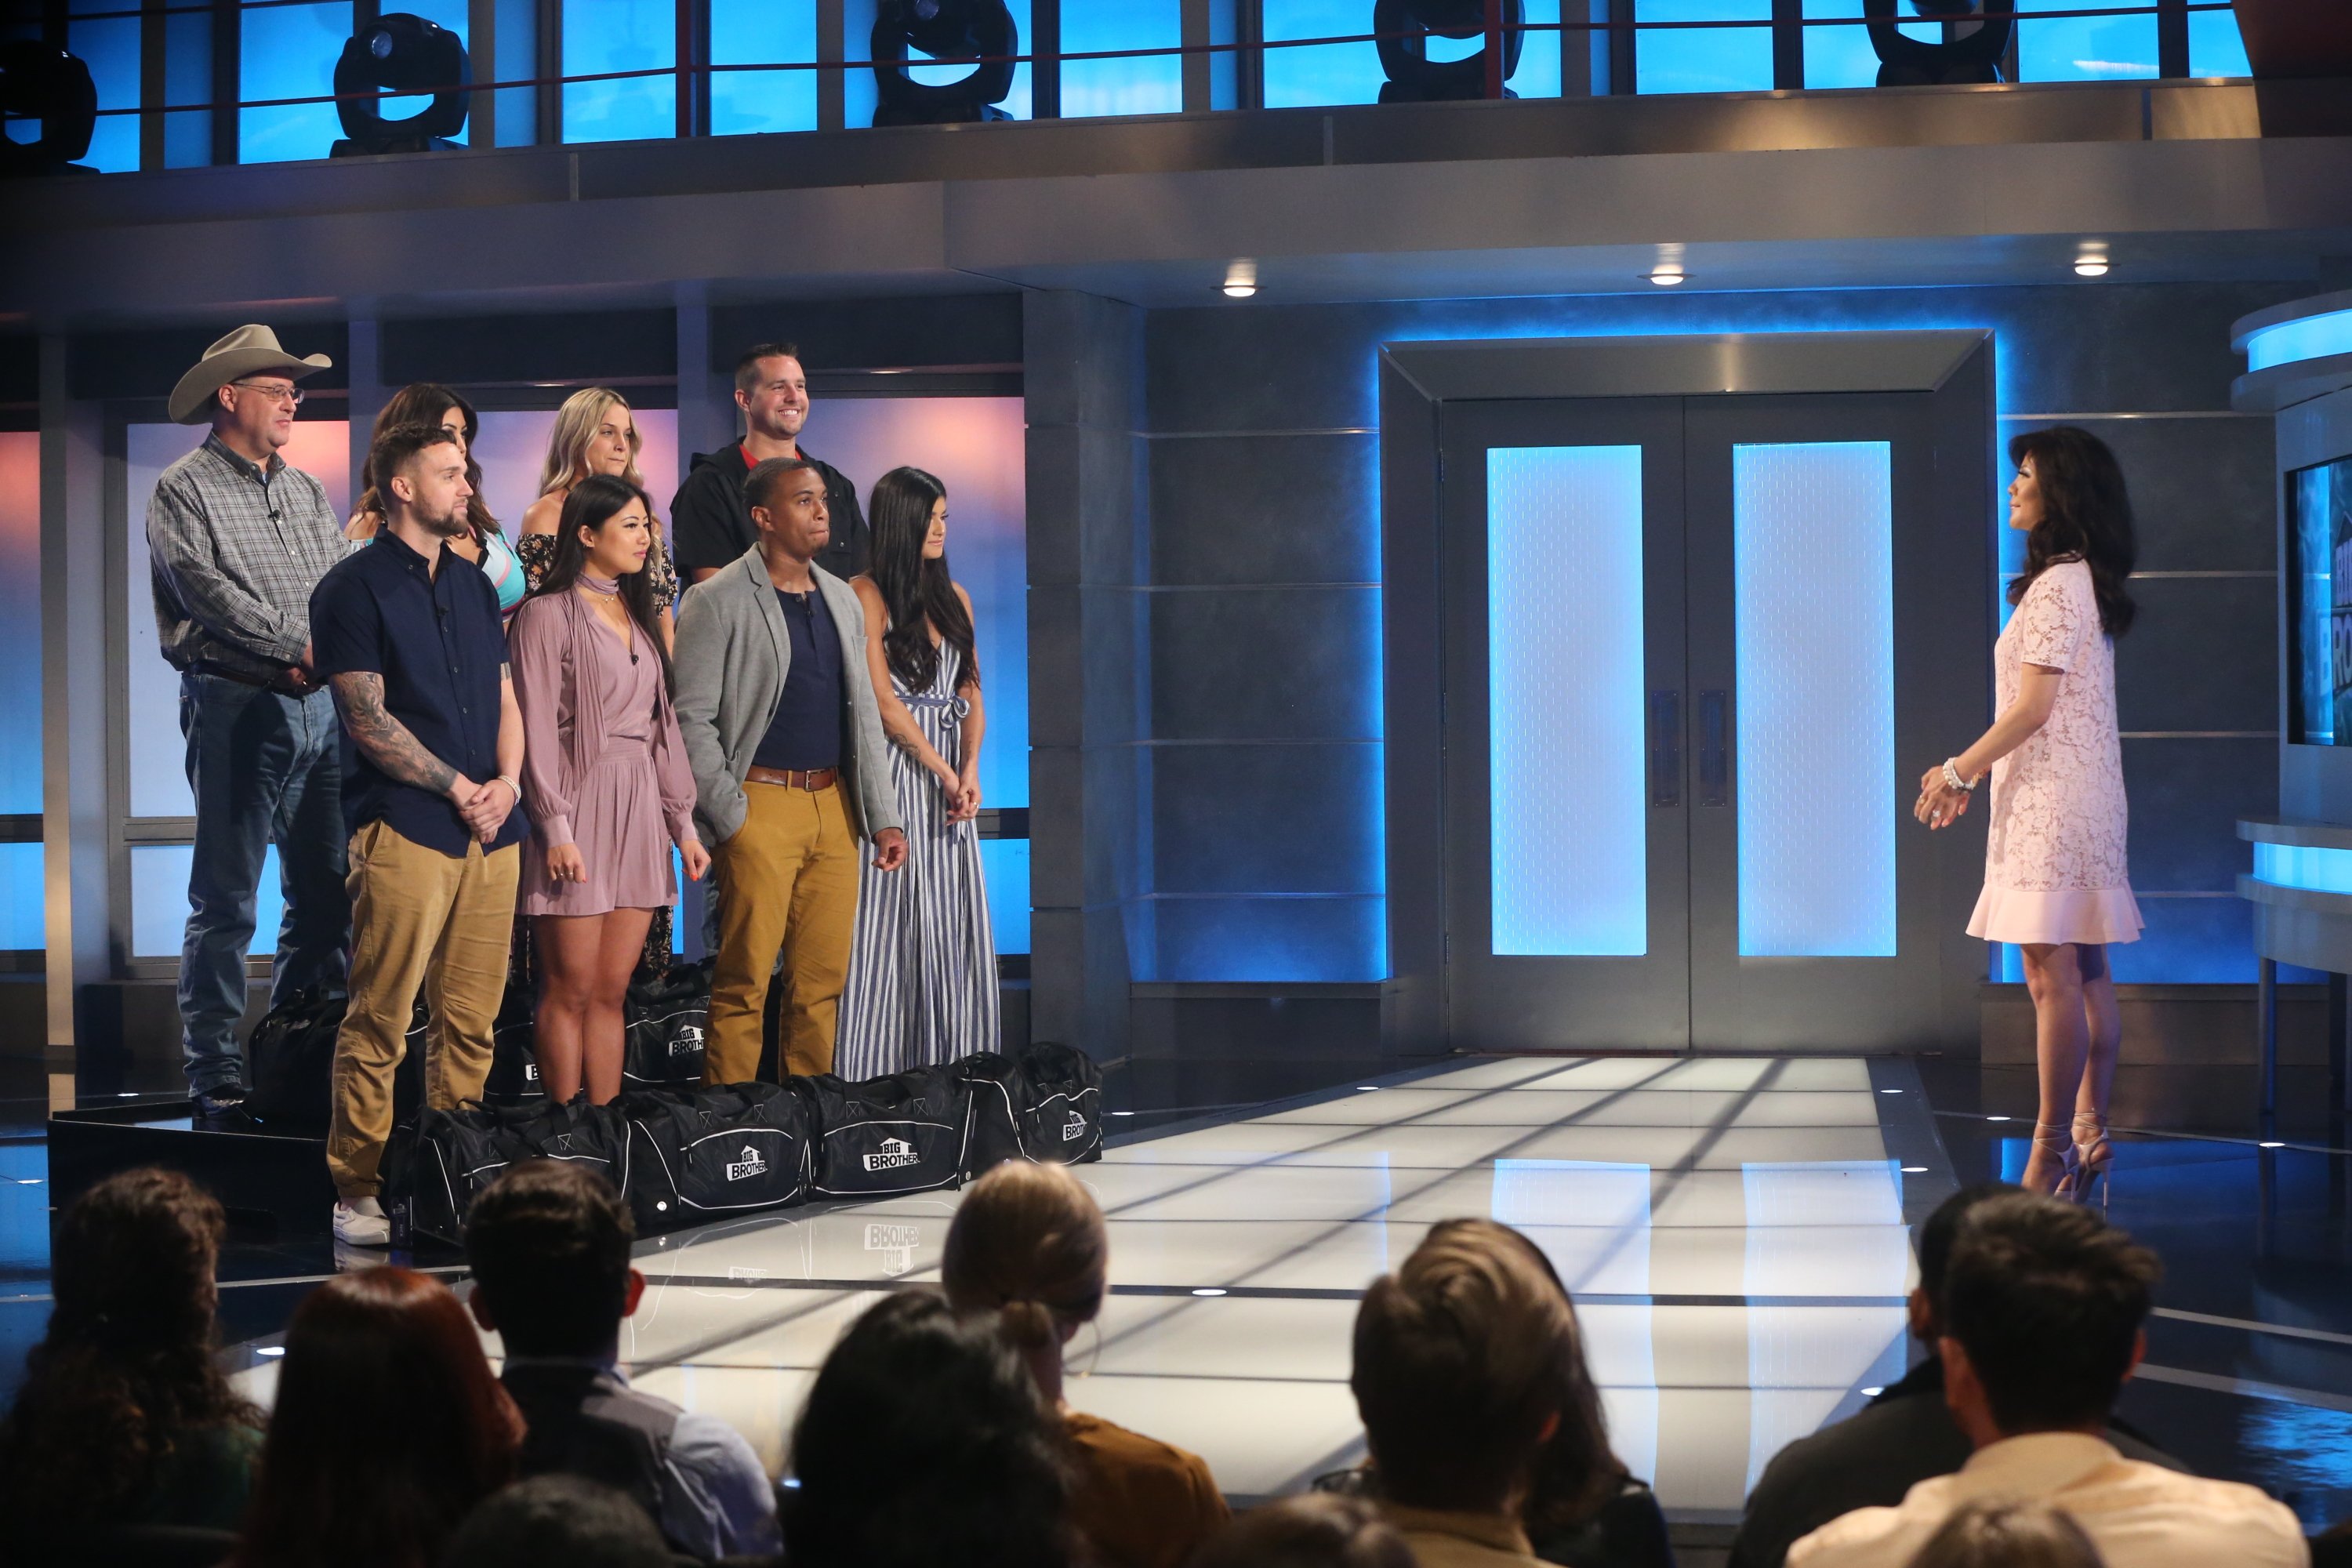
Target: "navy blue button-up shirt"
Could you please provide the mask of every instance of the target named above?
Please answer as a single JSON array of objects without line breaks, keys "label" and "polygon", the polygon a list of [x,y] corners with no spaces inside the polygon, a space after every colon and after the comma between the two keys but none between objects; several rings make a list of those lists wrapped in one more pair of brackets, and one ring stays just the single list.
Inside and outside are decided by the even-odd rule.
[{"label": "navy blue button-up shirt", "polygon": [[802,594],[776,590],[790,638],[790,657],[785,683],[770,726],[754,753],[755,765],[781,770],[814,771],[839,765],[845,706],[843,650],[837,626],[820,590]]},{"label": "navy blue button-up shirt", "polygon": [[[366,671],[383,676],[385,710],[409,730],[425,748],[478,784],[499,776],[497,752],[501,710],[501,669],[509,657],[496,593],[484,574],[444,545],[437,568],[388,531],[328,571],[310,598],[311,636],[320,678]],[[341,743],[342,798],[348,831],[382,819],[403,837],[453,857],[463,856],[474,837],[447,796],[392,779],[374,767],[345,731]],[[525,813],[515,808],[486,852],[520,841],[526,833]]]}]

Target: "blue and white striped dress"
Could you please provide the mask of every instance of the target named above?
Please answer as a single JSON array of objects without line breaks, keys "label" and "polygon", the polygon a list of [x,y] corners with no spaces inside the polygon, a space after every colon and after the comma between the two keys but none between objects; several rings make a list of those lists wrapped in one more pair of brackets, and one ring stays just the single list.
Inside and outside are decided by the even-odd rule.
[{"label": "blue and white striped dress", "polygon": [[[880,872],[864,854],[849,972],[838,1006],[834,1072],[853,1081],[1000,1048],[1001,1032],[996,962],[975,823],[948,821],[949,800],[933,775],[904,750],[891,747],[892,777],[908,840],[908,861],[895,871]],[[962,662],[954,647],[942,645],[932,685],[921,694],[909,693],[893,679],[893,689],[938,753],[953,763],[961,755],[961,726],[971,706],[955,693]]]}]

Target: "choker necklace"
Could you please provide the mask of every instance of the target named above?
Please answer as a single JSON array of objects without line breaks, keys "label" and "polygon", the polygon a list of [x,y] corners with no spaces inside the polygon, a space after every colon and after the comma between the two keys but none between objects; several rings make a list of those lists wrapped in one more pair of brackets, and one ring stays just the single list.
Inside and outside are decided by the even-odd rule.
[{"label": "choker necklace", "polygon": [[604,598],[613,598],[617,596],[619,586],[617,578],[600,578],[583,571],[577,580],[579,585],[593,594]]}]

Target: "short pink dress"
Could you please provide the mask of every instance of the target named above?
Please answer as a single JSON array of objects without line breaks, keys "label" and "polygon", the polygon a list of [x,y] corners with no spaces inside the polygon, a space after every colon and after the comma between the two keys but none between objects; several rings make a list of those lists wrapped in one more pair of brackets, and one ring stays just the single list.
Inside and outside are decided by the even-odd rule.
[{"label": "short pink dress", "polygon": [[1992,767],[1985,885],[1967,930],[1979,939],[2019,944],[2129,942],[2137,939],[2143,924],[2127,879],[2127,814],[2116,714],[2113,642],[2103,629],[2089,567],[2077,556],[2051,564],[2028,588],[1996,645],[1996,701],[2000,710],[2016,701],[2026,663],[2064,671],[2051,714],[2041,730]]}]

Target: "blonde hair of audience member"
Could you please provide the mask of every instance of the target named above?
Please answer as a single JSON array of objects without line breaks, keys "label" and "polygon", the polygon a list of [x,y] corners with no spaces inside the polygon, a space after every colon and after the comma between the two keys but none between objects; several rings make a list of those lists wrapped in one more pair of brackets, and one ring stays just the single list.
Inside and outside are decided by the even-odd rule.
[{"label": "blonde hair of audience member", "polygon": [[1355,1325],[1350,1381],[1383,1493],[1405,1509],[1515,1516],[1529,1494],[1543,1449],[1558,1434],[1579,1351],[1573,1318],[1564,1293],[1517,1242],[1505,1242],[1496,1227],[1456,1225],[1435,1227],[1396,1273],[1377,1279],[1363,1296]]},{"label": "blonde hair of audience member", "polygon": [[1364,1499],[1323,1493],[1281,1499],[1242,1514],[1193,1558],[1189,1568],[1415,1568],[1416,1560],[1402,1536],[1383,1519],[1376,1506]]},{"label": "blonde hair of audience member", "polygon": [[[559,408],[542,469],[539,494],[543,498],[567,489],[593,473],[608,473],[644,489],[645,482],[636,464],[643,442],[635,424],[632,406],[619,392],[606,387],[586,387],[570,395]],[[625,458],[618,452],[625,445]]]},{"label": "blonde hair of audience member", "polygon": [[1910,1568],[2104,1568],[2104,1560],[2093,1542],[2071,1516],[2043,1501],[1980,1500],[1957,1509],[1911,1561]]},{"label": "blonde hair of audience member", "polygon": [[1106,1219],[1093,1197],[1066,1167],[1016,1160],[995,1166],[969,1189],[950,1226],[942,1258],[942,1285],[958,1315],[994,1311],[1009,1342],[1020,1352],[1050,1404],[1061,1401],[1063,1384],[1062,1348],[1098,1315],[1107,1288],[1108,1241]]}]

